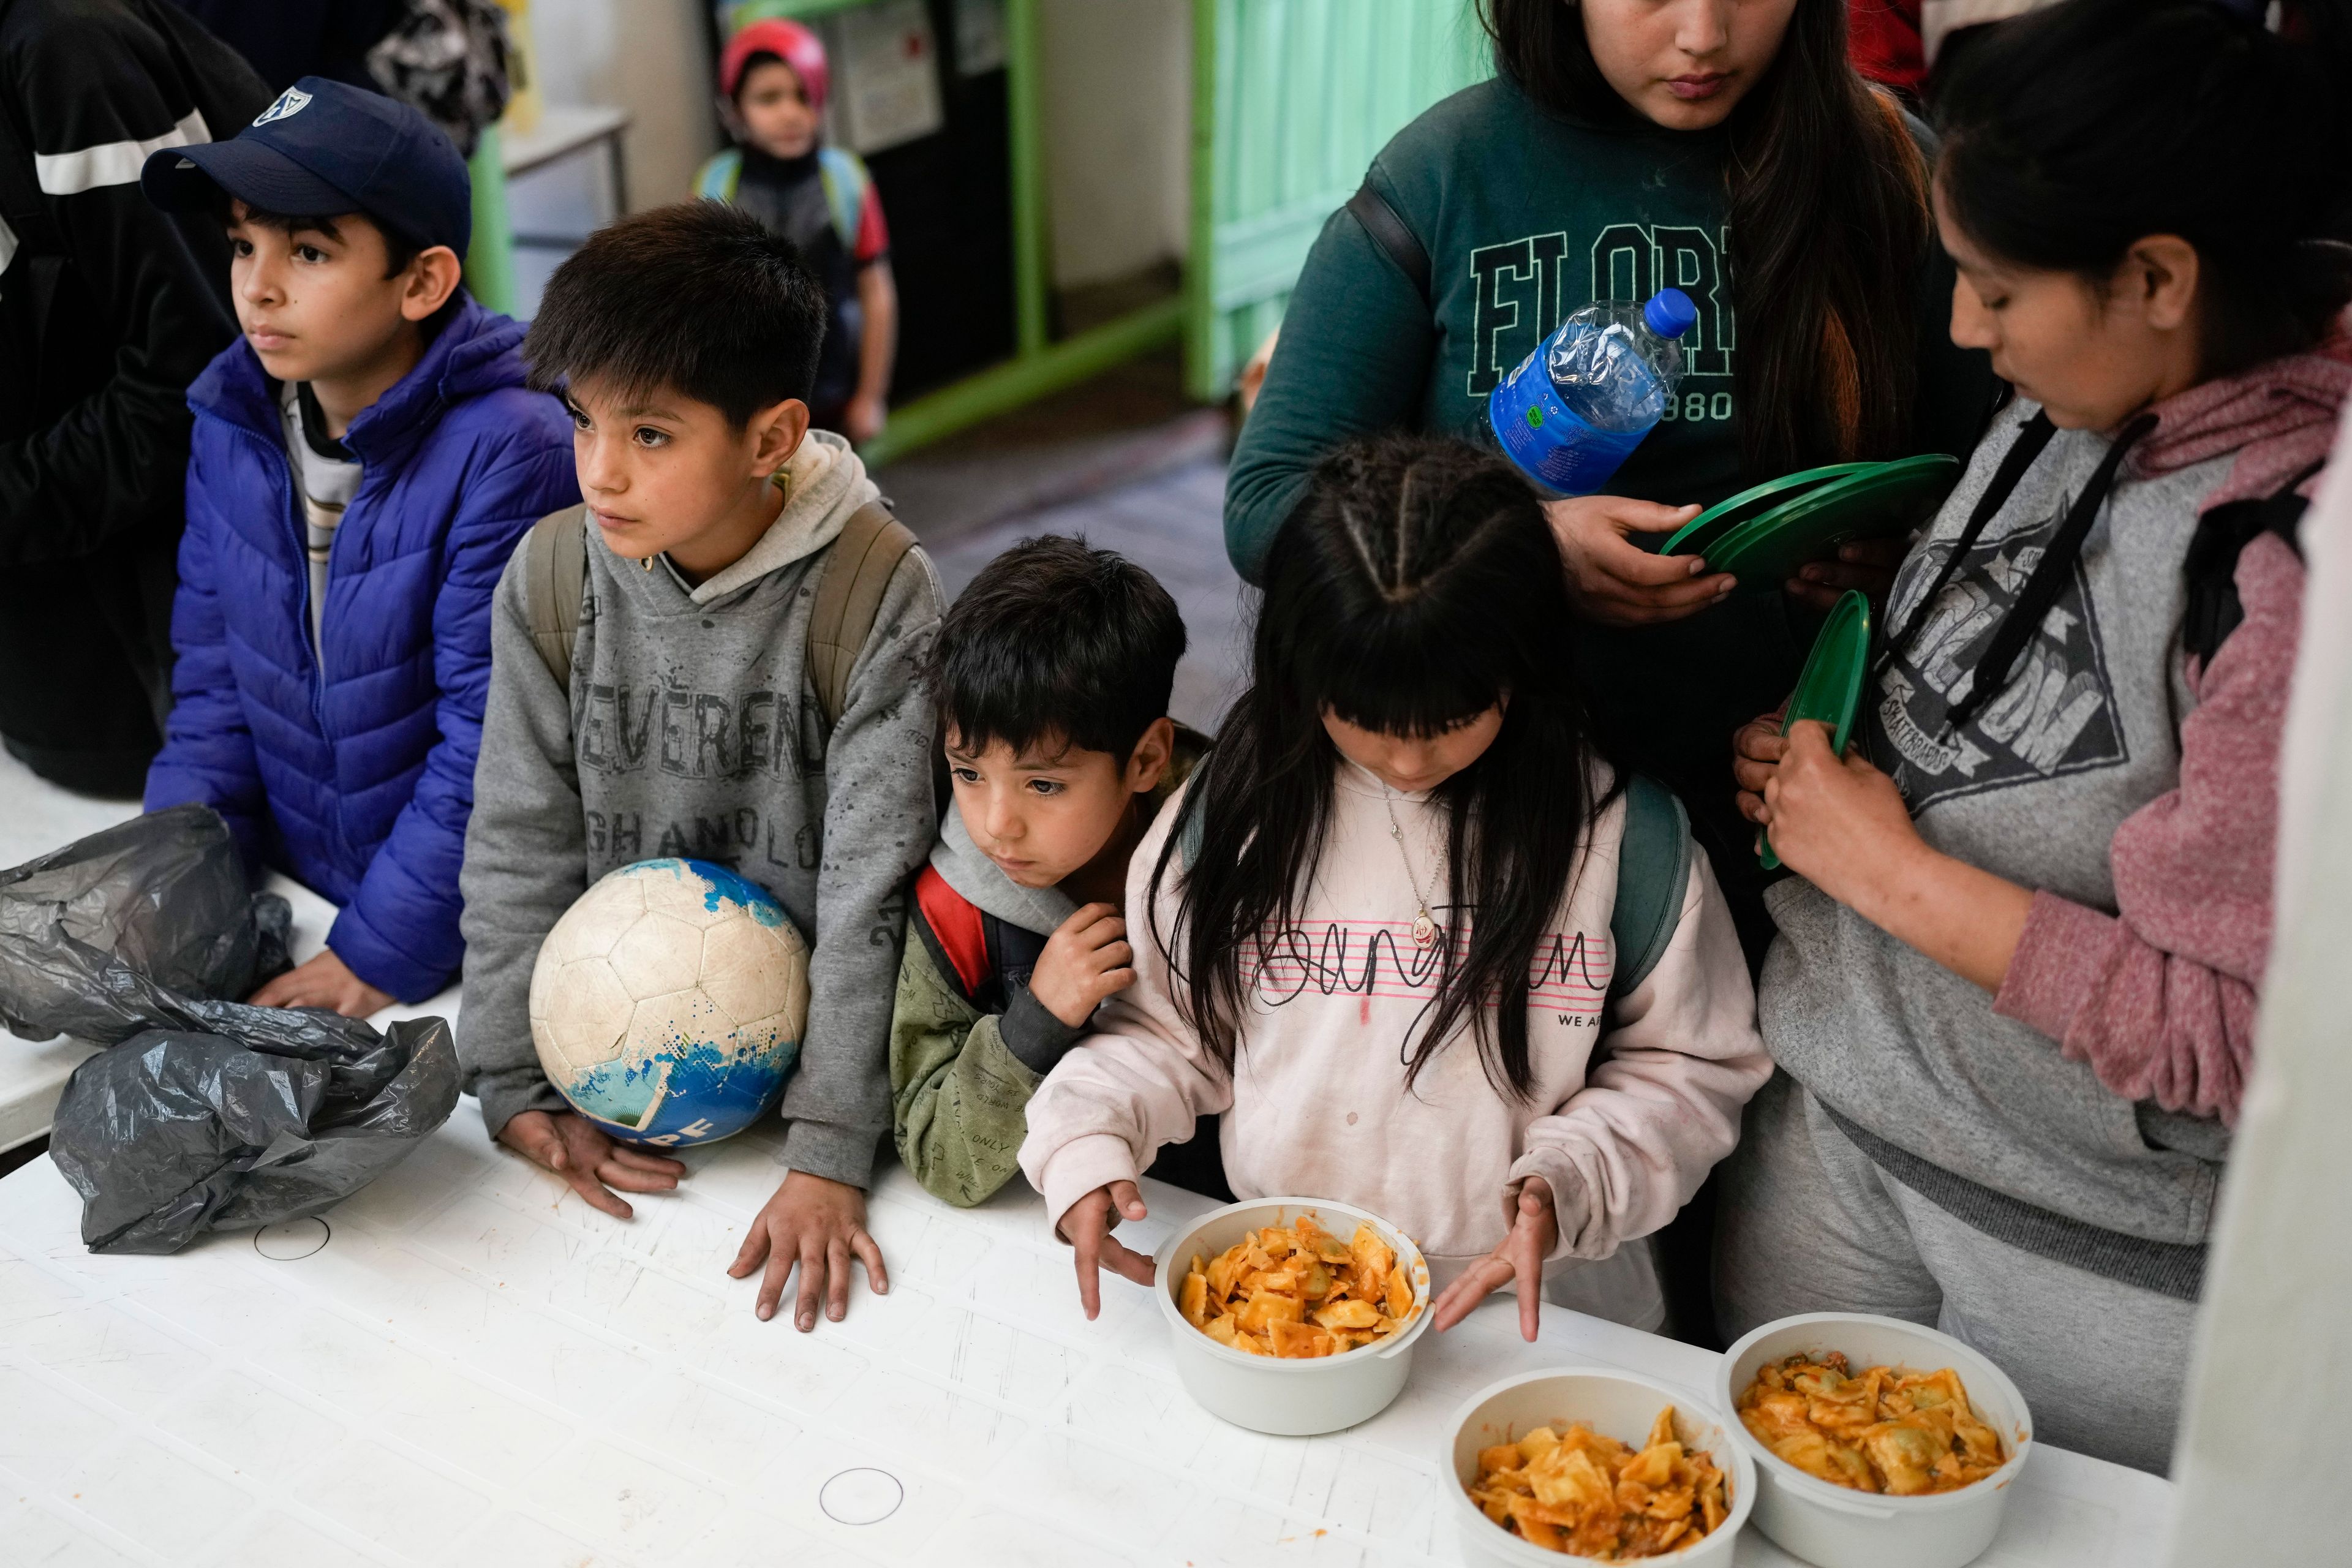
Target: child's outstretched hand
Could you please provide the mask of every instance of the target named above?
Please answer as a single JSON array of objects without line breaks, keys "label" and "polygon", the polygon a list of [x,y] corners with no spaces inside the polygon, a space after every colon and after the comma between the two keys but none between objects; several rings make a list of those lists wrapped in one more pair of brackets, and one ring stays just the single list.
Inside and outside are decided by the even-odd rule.
[{"label": "child's outstretched hand", "polygon": [[347,1017],[364,1018],[392,1005],[394,997],[359,979],[331,949],[266,983],[247,999],[251,1005],[292,1008],[326,1008]]},{"label": "child's outstretched hand", "polygon": [[619,1145],[578,1115],[531,1110],[511,1116],[496,1140],[565,1180],[586,1204],[622,1220],[633,1217],[633,1208],[612,1189],[640,1193],[672,1192],[687,1171],[682,1162]]},{"label": "child's outstretched hand", "polygon": [[1133,950],[1126,940],[1125,923],[1115,905],[1097,901],[1079,908],[1050,936],[1031,975],[1030,987],[1037,1001],[1064,1024],[1073,1028],[1083,1027],[1101,1001],[1134,983]]},{"label": "child's outstretched hand", "polygon": [[1559,1238],[1559,1228],[1553,1196],[1546,1182],[1530,1176],[1521,1185],[1513,1224],[1504,1241],[1489,1255],[1476,1262],[1441,1294],[1433,1307],[1433,1326],[1442,1332],[1464,1319],[1492,1292],[1507,1283],[1516,1283],[1522,1338],[1531,1342],[1538,1339],[1545,1259]]},{"label": "child's outstretched hand", "polygon": [[1098,1268],[1105,1267],[1130,1280],[1149,1287],[1154,1280],[1154,1259],[1126,1247],[1109,1234],[1121,1218],[1141,1221],[1149,1215],[1136,1183],[1120,1179],[1085,1194],[1065,1214],[1058,1227],[1063,1237],[1073,1246],[1079,1294],[1086,1316],[1090,1321],[1098,1316],[1100,1306]]},{"label": "child's outstretched hand", "polygon": [[762,1321],[773,1317],[796,1263],[800,1279],[794,1320],[801,1332],[812,1331],[816,1323],[820,1295],[824,1299],[826,1318],[836,1322],[845,1317],[853,1256],[866,1266],[870,1289],[877,1295],[888,1293],[888,1280],[880,1248],[866,1227],[866,1194],[856,1186],[793,1170],[757,1215],[729,1274],[740,1279],[765,1262],[765,1271],[754,1310]]}]

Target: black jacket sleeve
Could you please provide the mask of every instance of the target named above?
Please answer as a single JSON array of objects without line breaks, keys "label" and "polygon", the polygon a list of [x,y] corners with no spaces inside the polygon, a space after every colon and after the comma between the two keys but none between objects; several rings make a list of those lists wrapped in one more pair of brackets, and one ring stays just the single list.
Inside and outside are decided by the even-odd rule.
[{"label": "black jacket sleeve", "polygon": [[178,511],[187,448],[186,386],[236,331],[227,298],[226,247],[207,221],[174,219],[148,205],[136,181],[148,150],[232,135],[267,102],[266,89],[245,63],[161,0],[16,0],[0,16],[0,150],[9,163],[0,188],[15,216],[0,284],[0,343],[16,384],[0,401],[0,565],[88,554],[143,522],[167,521]]}]

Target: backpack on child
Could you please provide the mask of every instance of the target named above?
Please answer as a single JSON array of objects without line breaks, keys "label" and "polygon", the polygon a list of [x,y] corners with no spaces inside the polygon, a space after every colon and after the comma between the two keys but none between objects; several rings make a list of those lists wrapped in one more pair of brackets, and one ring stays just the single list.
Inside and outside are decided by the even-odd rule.
[{"label": "backpack on child", "polygon": [[[840,721],[855,662],[872,633],[884,594],[898,565],[919,542],[878,499],[857,509],[845,522],[820,566],[815,602],[806,637],[808,665],[828,731]],[[526,605],[534,644],[551,676],[568,691],[586,583],[585,504],[545,516],[533,525],[524,542]]]}]

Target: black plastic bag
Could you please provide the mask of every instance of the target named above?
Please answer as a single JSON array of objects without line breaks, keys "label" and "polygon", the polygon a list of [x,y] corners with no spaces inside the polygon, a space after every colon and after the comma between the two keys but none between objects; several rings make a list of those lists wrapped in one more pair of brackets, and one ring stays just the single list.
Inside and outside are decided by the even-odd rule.
[{"label": "black plastic bag", "polygon": [[291,910],[277,894],[254,894],[228,828],[212,807],[189,805],[142,816],[0,873],[0,1023],[23,1038],[39,1040],[64,1034],[104,1046],[148,1026],[150,988],[180,998],[241,998],[287,966]]},{"label": "black plastic bag", "polygon": [[82,1237],[94,1252],[174,1252],[205,1230],[256,1227],[316,1213],[350,1195],[399,1162],[450,1116],[458,1097],[459,1068],[448,1025],[436,1017],[396,1022],[387,1032],[325,1011],[259,1008],[233,1000],[285,966],[290,911],[282,899],[253,896],[225,824],[208,806],[152,813],[0,875],[0,1023],[31,1039],[64,1032],[108,1047],[75,1070],[55,1113],[50,1156],[84,1201]]},{"label": "black plastic bag", "polygon": [[207,1229],[248,1229],[320,1212],[364,1186],[402,1160],[446,1120],[458,1101],[459,1070],[449,1026],[441,1018],[404,1019],[381,1034],[370,1025],[321,1011],[257,1008],[232,1002],[182,1003],[172,1018],[114,1045],[77,1068],[58,1107],[50,1143],[51,1159],[83,1198],[82,1239],[94,1252],[173,1252]]}]

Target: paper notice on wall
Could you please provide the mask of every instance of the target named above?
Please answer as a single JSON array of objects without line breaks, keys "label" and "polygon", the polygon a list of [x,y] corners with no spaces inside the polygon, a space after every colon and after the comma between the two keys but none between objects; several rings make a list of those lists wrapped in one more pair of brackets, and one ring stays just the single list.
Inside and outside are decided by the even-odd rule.
[{"label": "paper notice on wall", "polygon": [[1004,0],[956,0],[956,68],[961,76],[972,77],[1005,68],[1007,61],[1004,11]]},{"label": "paper notice on wall", "polygon": [[855,151],[867,154],[939,132],[944,123],[937,42],[924,0],[881,0],[845,12],[834,19],[834,93],[840,109],[843,137]]}]

